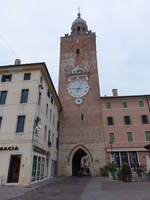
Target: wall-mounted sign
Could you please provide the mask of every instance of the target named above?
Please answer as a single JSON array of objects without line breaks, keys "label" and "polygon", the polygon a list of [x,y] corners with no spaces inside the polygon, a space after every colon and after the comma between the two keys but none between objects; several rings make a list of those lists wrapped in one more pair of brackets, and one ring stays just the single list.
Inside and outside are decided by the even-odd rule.
[{"label": "wall-mounted sign", "polygon": [[17,146],[0,146],[0,151],[18,151],[19,149],[19,147]]}]

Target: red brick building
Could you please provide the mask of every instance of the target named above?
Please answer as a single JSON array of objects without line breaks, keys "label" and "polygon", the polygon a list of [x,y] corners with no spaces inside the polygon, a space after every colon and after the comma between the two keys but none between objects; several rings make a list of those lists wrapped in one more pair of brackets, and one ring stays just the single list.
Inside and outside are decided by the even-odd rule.
[{"label": "red brick building", "polygon": [[[132,167],[143,166],[145,170],[149,170],[150,168],[149,153],[145,150],[144,146],[150,142],[150,122],[149,124],[150,116],[150,95],[123,96],[118,96],[117,93],[112,96],[106,97],[101,97],[103,114],[103,120],[105,140],[105,144],[107,155],[107,163],[111,159],[116,161],[118,166],[122,166],[126,162]],[[112,158],[110,158],[110,153],[112,154]]]}]

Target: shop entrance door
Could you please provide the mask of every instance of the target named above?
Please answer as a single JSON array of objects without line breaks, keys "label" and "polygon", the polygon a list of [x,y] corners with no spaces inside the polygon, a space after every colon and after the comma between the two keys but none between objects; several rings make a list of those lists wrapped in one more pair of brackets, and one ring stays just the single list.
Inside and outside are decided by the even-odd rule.
[{"label": "shop entrance door", "polygon": [[20,166],[21,162],[21,155],[11,155],[9,167],[7,181],[7,183],[18,183],[19,181]]},{"label": "shop entrance door", "polygon": [[55,160],[51,160],[51,175],[52,177],[56,177],[57,175],[57,162]]}]

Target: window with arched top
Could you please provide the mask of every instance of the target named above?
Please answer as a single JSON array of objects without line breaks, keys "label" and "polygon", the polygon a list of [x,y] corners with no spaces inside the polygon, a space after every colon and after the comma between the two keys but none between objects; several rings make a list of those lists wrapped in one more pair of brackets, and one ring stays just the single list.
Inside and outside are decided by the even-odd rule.
[{"label": "window with arched top", "polygon": [[79,69],[78,71],[77,69],[77,73],[83,73],[84,72],[83,69]]},{"label": "window with arched top", "polygon": [[77,31],[80,31],[80,26],[78,26],[77,29]]},{"label": "window with arched top", "polygon": [[72,74],[80,74],[85,72],[83,71],[85,71],[83,66],[82,65],[78,65],[80,66],[76,66],[72,71]]}]

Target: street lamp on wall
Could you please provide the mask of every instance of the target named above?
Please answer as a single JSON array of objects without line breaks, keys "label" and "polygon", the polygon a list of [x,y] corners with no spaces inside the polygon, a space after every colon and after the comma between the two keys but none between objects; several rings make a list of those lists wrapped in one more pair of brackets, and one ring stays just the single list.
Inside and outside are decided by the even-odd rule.
[{"label": "street lamp on wall", "polygon": [[37,137],[42,127],[41,124],[41,119],[38,117],[34,120],[33,131],[34,136],[36,136]]}]

